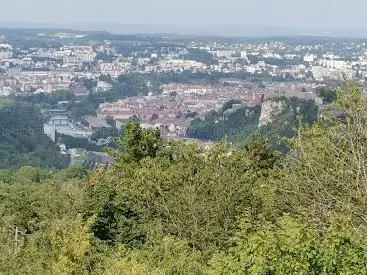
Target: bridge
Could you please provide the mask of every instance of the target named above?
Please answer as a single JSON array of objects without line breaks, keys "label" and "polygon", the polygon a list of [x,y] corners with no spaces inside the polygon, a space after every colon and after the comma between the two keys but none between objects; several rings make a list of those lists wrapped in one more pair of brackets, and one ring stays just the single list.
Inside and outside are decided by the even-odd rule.
[{"label": "bridge", "polygon": [[94,141],[90,139],[89,138],[89,142],[95,145],[100,146],[107,145],[113,142],[114,141],[114,137],[110,137],[110,136],[104,139],[105,138],[103,138],[96,140],[98,141]]}]

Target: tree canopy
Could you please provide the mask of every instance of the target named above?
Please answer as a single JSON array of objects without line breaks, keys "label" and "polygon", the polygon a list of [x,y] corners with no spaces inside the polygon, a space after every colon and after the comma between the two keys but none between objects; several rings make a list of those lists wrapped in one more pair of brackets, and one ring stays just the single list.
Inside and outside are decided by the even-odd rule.
[{"label": "tree canopy", "polygon": [[40,168],[25,166],[14,172],[0,169],[0,273],[9,274],[262,274],[367,274],[367,235],[366,152],[367,148],[366,125],[367,100],[357,84],[348,81],[339,88],[336,99],[328,110],[322,112],[314,124],[302,123],[289,140],[289,151],[282,156],[274,150],[270,140],[254,132],[239,149],[223,141],[209,148],[193,143],[162,140],[158,130],[141,129],[137,121],[130,121],[126,127],[125,135],[119,139],[117,148],[109,152],[115,159],[116,163],[91,172],[80,166],[73,166],[55,173],[46,173]]},{"label": "tree canopy", "polygon": [[25,165],[29,165],[39,167],[52,169],[64,167],[68,161],[59,152],[57,145],[52,142],[47,136],[43,134],[43,119],[40,111],[35,104],[29,102],[0,99],[0,160],[0,169],[15,169]]}]

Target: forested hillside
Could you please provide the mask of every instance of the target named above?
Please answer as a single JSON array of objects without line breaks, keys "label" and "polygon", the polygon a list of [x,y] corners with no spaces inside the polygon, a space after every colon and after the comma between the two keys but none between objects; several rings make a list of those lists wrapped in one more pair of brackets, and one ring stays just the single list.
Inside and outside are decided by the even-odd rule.
[{"label": "forested hillside", "polygon": [[127,125],[125,136],[118,141],[118,149],[109,152],[117,160],[113,166],[89,173],[81,167],[73,166],[52,174],[30,167],[23,167],[15,172],[1,171],[0,179],[0,273],[9,274],[216,274],[367,274],[367,134],[367,101],[356,84],[344,83],[330,111],[325,111],[313,125],[301,126],[289,142],[290,149],[285,157],[273,150],[266,138],[255,136],[240,150],[221,142],[209,150],[190,144],[163,141],[158,131],[141,129],[134,120]]},{"label": "forested hillside", "polygon": [[251,133],[257,130],[261,111],[261,107],[259,106],[251,108],[247,107],[243,107],[231,113],[225,112],[228,110],[225,105],[218,113],[214,111],[209,113],[203,118],[197,118],[192,120],[186,134],[191,138],[194,138],[204,140],[215,140],[219,141],[223,139],[226,139],[230,141],[235,141],[239,139],[244,140]]},{"label": "forested hillside", "polygon": [[37,107],[32,103],[17,100],[5,99],[0,99],[0,169],[9,169],[18,168],[24,165],[31,165],[37,167],[50,168],[61,168],[67,164],[67,160],[60,155],[57,147],[48,137],[43,134],[43,126],[41,114]]},{"label": "forested hillside", "polygon": [[241,143],[253,134],[251,133],[257,132],[266,137],[271,141],[272,145],[278,146],[279,137],[285,137],[289,138],[295,135],[295,129],[304,124],[310,125],[314,123],[318,116],[318,108],[313,100],[302,100],[294,97],[290,98],[281,97],[273,99],[274,102],[282,101],[283,106],[282,110],[275,117],[272,122],[258,128],[261,115],[261,106],[251,107],[243,107],[236,109],[232,109],[232,105],[241,102],[230,101],[225,104],[222,109],[217,112],[214,111],[209,113],[203,118],[196,118],[190,124],[187,133],[188,137],[204,140],[212,140],[217,141],[226,140],[235,144]]}]

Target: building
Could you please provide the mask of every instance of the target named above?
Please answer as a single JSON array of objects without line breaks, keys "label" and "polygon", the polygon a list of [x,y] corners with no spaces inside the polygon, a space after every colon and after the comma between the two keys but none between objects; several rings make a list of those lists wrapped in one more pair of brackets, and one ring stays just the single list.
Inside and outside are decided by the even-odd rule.
[{"label": "building", "polygon": [[98,81],[96,88],[96,92],[108,92],[112,90],[113,86],[112,84],[105,81]]},{"label": "building", "polygon": [[86,161],[85,159],[86,164],[90,167],[95,166],[106,165],[110,165],[114,163],[115,161],[115,159],[106,153],[98,152],[87,151],[86,156]]},{"label": "building", "polygon": [[83,116],[81,120],[84,125],[90,130],[93,131],[100,128],[111,128],[111,126],[103,119],[99,117],[93,116]]},{"label": "building", "polygon": [[11,59],[13,55],[11,51],[8,51],[0,49],[0,60],[3,59]]},{"label": "building", "polygon": [[245,51],[241,51],[240,54],[241,58],[246,59],[247,59],[247,52]]},{"label": "building", "polygon": [[89,92],[88,92],[87,88],[83,85],[77,84],[79,85],[73,85],[75,86],[71,87],[71,92],[72,90],[73,95],[79,97],[88,95]]},{"label": "building", "polygon": [[232,50],[217,50],[216,52],[216,56],[219,58],[228,58],[232,57],[232,56],[235,52]]},{"label": "building", "polygon": [[313,54],[306,54],[303,59],[305,62],[313,63],[317,58],[317,56]]},{"label": "building", "polygon": [[11,59],[13,55],[12,50],[12,46],[8,44],[0,44],[0,60],[3,59]]},{"label": "building", "polygon": [[320,61],[320,65],[325,67],[328,68],[334,69],[343,70],[347,69],[347,63],[345,61],[341,60],[325,60],[325,59]]},{"label": "building", "polygon": [[66,115],[58,114],[60,115],[54,115],[54,116],[50,118],[48,122],[44,124],[44,133],[48,136],[55,142],[57,134],[59,134],[80,138],[90,138],[94,132],[90,131],[86,131],[86,130],[71,122]]}]

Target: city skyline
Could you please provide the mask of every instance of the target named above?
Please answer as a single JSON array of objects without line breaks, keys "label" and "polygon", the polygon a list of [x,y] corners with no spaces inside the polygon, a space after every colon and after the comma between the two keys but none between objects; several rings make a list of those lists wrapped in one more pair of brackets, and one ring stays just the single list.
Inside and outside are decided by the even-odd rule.
[{"label": "city skyline", "polygon": [[322,1],[310,0],[306,2],[298,0],[286,0],[272,1],[268,0],[252,1],[229,0],[225,2],[217,3],[208,0],[198,1],[188,0],[182,3],[165,0],[149,1],[145,0],[129,1],[106,0],[102,3],[95,0],[82,0],[78,1],[66,0],[62,3],[51,0],[36,0],[32,1],[20,0],[1,3],[0,16],[0,27],[63,27],[93,30],[105,30],[118,33],[164,32],[173,33],[181,33],[246,35],[246,33],[264,35],[295,35],[299,31],[304,35],[321,35],[325,34],[340,35],[351,35],[348,30],[355,30],[355,35],[365,35],[365,28],[367,21],[363,13],[367,5],[363,0],[342,1],[328,0]]}]

